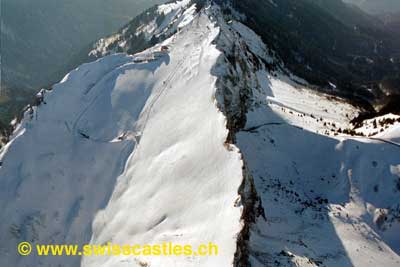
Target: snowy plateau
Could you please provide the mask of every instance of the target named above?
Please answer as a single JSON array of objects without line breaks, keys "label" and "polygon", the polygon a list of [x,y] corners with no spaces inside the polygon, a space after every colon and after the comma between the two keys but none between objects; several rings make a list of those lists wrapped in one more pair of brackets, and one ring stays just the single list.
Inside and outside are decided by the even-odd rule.
[{"label": "snowy plateau", "polygon": [[[110,43],[123,48],[128,44],[121,34],[102,39],[91,53],[104,56],[94,62],[82,65],[70,73],[50,91],[42,91],[43,103],[27,110],[23,119],[16,127],[12,139],[0,152],[0,266],[39,266],[132,267],[209,266],[396,267],[400,266],[400,117],[392,114],[366,122],[356,130],[366,134],[352,136],[337,130],[351,128],[351,119],[358,115],[359,109],[340,99],[312,90],[307,82],[290,74],[276,56],[251,29],[239,22],[240,13],[227,18],[216,4],[208,4],[199,11],[191,1],[182,1],[158,6],[157,13],[164,15],[161,23],[152,22],[137,29],[148,37],[164,35],[165,39],[144,51],[130,55],[109,50]],[[22,240],[38,244],[153,244],[165,242],[196,245],[211,242],[219,245],[219,255],[207,257],[136,257],[132,256],[72,257],[17,256],[16,247]]]}]

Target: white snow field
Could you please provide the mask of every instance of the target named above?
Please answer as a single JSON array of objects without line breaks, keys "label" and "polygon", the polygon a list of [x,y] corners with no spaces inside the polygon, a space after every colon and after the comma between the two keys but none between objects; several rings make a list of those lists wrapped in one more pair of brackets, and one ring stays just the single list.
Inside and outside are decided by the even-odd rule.
[{"label": "white snow field", "polygon": [[[322,267],[400,267],[400,124],[394,121],[387,127],[383,125],[375,135],[373,121],[367,121],[357,130],[366,136],[349,136],[338,130],[351,128],[350,120],[360,111],[342,100],[309,90],[306,82],[290,74],[255,33],[232,17],[224,17],[217,6],[211,6],[196,15],[194,6],[186,0],[158,7],[173,28],[170,38],[136,55],[114,54],[81,66],[69,74],[50,92],[44,94],[44,103],[26,112],[11,141],[0,152],[0,266],[6,266],[165,267],[281,266]],[[219,256],[206,257],[162,256],[44,257],[17,255],[16,246],[21,240],[36,244],[161,244],[165,242],[196,245],[211,242],[218,245]],[[243,192],[243,177],[252,177],[266,220],[260,215],[254,223],[242,218],[246,204],[250,203]],[[250,227],[249,240],[239,240],[246,222]],[[238,261],[237,248],[241,248],[242,257],[249,257],[249,262]],[[103,46],[98,52],[102,54],[114,53]],[[398,119],[393,115],[388,115],[377,120]],[[278,67],[272,70],[266,65],[275,63]],[[168,51],[161,52],[161,46],[169,46]]]},{"label": "white snow field", "polygon": [[[231,95],[250,85],[247,101],[238,100],[239,104],[248,103],[245,126],[236,133],[236,143],[242,154],[261,200],[266,220],[261,215],[251,227],[249,246],[250,261],[252,266],[329,266],[333,267],[400,266],[400,148],[397,142],[400,137],[399,121],[393,122],[399,116],[389,115],[377,119],[378,126],[375,134],[363,128],[356,129],[366,137],[354,137],[342,133],[344,129],[352,128],[350,121],[359,113],[358,109],[337,98],[307,89],[307,82],[289,74],[284,69],[270,72],[263,63],[254,59],[254,55],[268,63],[274,62],[273,54],[252,31],[240,23],[228,22],[230,26],[219,20],[224,36],[220,38],[220,47],[227,49],[226,40],[233,40],[241,48],[236,54],[237,64],[226,72],[247,82],[238,85],[230,84]],[[380,126],[388,118],[393,121],[385,126]]]},{"label": "white snow field", "polygon": [[225,117],[217,109],[214,99],[216,77],[210,76],[210,70],[221,53],[211,43],[219,32],[207,16],[201,15],[187,28],[166,43],[171,47],[169,64],[158,69],[153,76],[147,77],[160,82],[150,97],[138,122],[141,135],[140,142],[128,161],[124,173],[119,177],[112,196],[107,207],[96,215],[93,225],[92,243],[99,244],[110,242],[118,244],[159,244],[165,242],[197,245],[210,242],[219,245],[219,257],[146,257],[142,258],[112,257],[108,258],[92,257],[83,258],[83,266],[131,266],[138,263],[151,266],[231,266],[236,248],[236,235],[241,229],[240,220],[241,210],[233,206],[238,196],[238,189],[242,181],[242,161],[237,150],[229,151],[223,146],[228,134]]},{"label": "white snow field", "polygon": [[80,259],[71,257],[59,258],[17,257],[15,249],[20,239],[38,243],[84,243],[103,244],[109,242],[116,244],[157,244],[165,241],[196,246],[202,243],[212,242],[219,246],[219,255],[214,257],[159,257],[142,259],[131,257],[83,258],[82,266],[135,266],[147,262],[153,266],[228,266],[232,263],[236,245],[236,236],[240,229],[241,208],[234,206],[242,179],[242,162],[238,150],[229,151],[223,146],[228,133],[225,117],[217,108],[214,96],[216,78],[209,73],[220,53],[212,43],[219,31],[206,15],[201,15],[184,30],[165,42],[171,47],[169,53],[149,62],[133,63],[160,48],[159,46],[134,57],[118,54],[82,66],[72,72],[45,97],[46,104],[40,105],[31,119],[27,116],[4,153],[0,177],[1,185],[1,266],[58,266],[76,266]]},{"label": "white snow field", "polygon": [[[316,133],[325,131],[324,122],[333,121],[338,124],[337,118],[344,117],[349,107],[338,102],[334,105],[322,96],[313,95],[295,88],[290,84],[285,84],[272,78],[269,88],[274,96],[267,96],[265,104],[249,113],[246,128],[237,135],[238,144],[255,181],[258,192],[261,197],[267,220],[259,219],[252,229],[251,241],[252,261],[254,266],[400,266],[400,238],[399,233],[400,189],[399,184],[400,146],[360,137],[339,136],[335,137]],[[327,108],[327,111],[317,111],[319,106]],[[300,100],[304,104],[300,107],[295,106]],[[304,96],[300,99],[296,95],[301,92]],[[400,136],[398,130],[395,135]]]}]

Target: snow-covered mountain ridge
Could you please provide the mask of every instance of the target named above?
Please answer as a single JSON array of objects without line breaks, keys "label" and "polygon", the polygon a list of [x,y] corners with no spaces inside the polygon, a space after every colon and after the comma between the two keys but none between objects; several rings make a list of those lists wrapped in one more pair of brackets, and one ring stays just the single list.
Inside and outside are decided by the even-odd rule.
[{"label": "snow-covered mountain ridge", "polygon": [[[350,121],[360,111],[342,100],[310,90],[306,82],[290,74],[271,51],[253,31],[231,17],[222,14],[217,5],[206,5],[199,13],[192,2],[186,0],[155,8],[166,16],[158,28],[152,24],[139,26],[151,33],[170,32],[162,42],[135,55],[117,54],[106,45],[97,50],[104,58],[77,68],[44,95],[44,103],[28,112],[15,131],[12,141],[1,151],[0,188],[1,207],[0,266],[185,266],[398,266],[400,258],[399,213],[400,177],[399,124],[395,115],[389,118],[395,120],[377,136],[349,136],[338,129],[352,128]],[[220,255],[215,257],[59,257],[55,258],[19,257],[15,254],[15,245],[25,240],[37,243],[105,243],[128,244],[168,242],[198,244],[208,242],[218,243]],[[358,131],[370,132],[367,121]],[[124,36],[115,38],[124,50]]]},{"label": "snow-covered mountain ridge", "polygon": [[92,51],[90,51],[89,56],[99,57],[118,52],[125,52],[133,54],[166,39],[191,22],[192,19],[196,12],[196,5],[190,0],[181,0],[183,1],[171,2],[166,4],[155,6],[133,20],[124,27],[117,33],[105,38],[103,38],[96,42]]}]

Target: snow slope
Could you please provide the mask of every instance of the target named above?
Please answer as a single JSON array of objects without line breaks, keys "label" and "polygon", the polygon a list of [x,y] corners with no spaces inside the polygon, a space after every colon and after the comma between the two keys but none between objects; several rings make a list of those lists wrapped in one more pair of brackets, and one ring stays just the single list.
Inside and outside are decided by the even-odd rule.
[{"label": "snow slope", "polygon": [[119,178],[108,206],[95,217],[94,230],[91,242],[95,244],[110,242],[121,244],[129,243],[154,244],[171,241],[177,244],[187,243],[195,245],[209,241],[219,244],[220,255],[216,257],[179,258],[149,257],[139,258],[115,257],[104,259],[98,257],[84,258],[82,266],[132,266],[139,261],[150,266],[228,266],[232,263],[236,245],[236,235],[240,230],[240,209],[233,206],[238,196],[237,192],[242,179],[242,163],[237,149],[230,152],[223,146],[227,133],[224,116],[217,110],[214,99],[216,77],[210,76],[210,69],[215,63],[220,53],[211,43],[219,32],[207,16],[203,15],[193,21],[192,26],[183,31],[174,38],[167,41],[171,48],[170,55],[171,61],[166,69],[161,68],[158,72],[164,72],[163,76],[156,79],[167,82],[151,96],[139,121],[142,134],[138,147],[128,160],[124,173]]},{"label": "snow slope", "polygon": [[[264,106],[248,114],[247,127],[237,135],[238,145],[242,152],[254,179],[268,220],[259,219],[252,229],[251,244],[253,266],[398,266],[400,261],[399,252],[400,247],[398,231],[399,223],[399,198],[400,190],[398,186],[399,176],[393,169],[399,167],[399,148],[393,145],[361,138],[335,137],[315,132],[316,119],[305,123],[310,117],[297,115],[295,107],[287,105],[283,110],[267,102]],[[317,113],[312,110],[319,105],[330,107],[324,98],[312,99],[303,106],[304,110],[325,121],[332,115],[347,107],[338,105],[327,112]],[[286,84],[288,90],[297,91]],[[381,219],[388,214],[388,219]]]},{"label": "snow slope", "polygon": [[220,53],[212,43],[219,31],[205,14],[191,21],[191,26],[164,42],[171,47],[169,53],[158,53],[159,46],[134,56],[117,54],[80,67],[68,75],[45,96],[45,103],[35,109],[31,116],[27,113],[14,138],[3,152],[0,178],[1,216],[1,266],[55,266],[60,263],[64,266],[77,266],[80,258],[38,258],[33,256],[22,258],[15,255],[15,245],[24,239],[36,243],[87,243],[102,244],[108,241],[118,244],[160,243],[166,241],[196,245],[211,242],[218,244],[220,253],[218,257],[178,258],[84,258],[82,266],[135,266],[145,261],[154,266],[227,266],[231,264],[236,247],[236,235],[241,229],[240,219],[241,209],[234,206],[242,179],[242,162],[237,149],[227,150],[224,145],[228,132],[225,117],[218,110],[214,98],[216,78],[210,72]]},{"label": "snow slope", "polygon": [[[227,70],[221,73],[223,82],[219,84],[220,101],[225,103],[224,110],[233,125],[232,130],[237,133],[233,139],[243,155],[248,175],[252,177],[263,208],[254,224],[250,219],[250,238],[247,243],[247,252],[251,266],[400,266],[400,236],[398,230],[400,226],[400,178],[398,170],[400,166],[400,147],[392,141],[400,138],[399,122],[391,120],[391,126],[383,127],[380,135],[367,137],[356,137],[344,134],[342,130],[354,128],[350,121],[359,113],[358,109],[337,98],[310,90],[307,82],[292,75],[277,61],[274,55],[250,29],[233,20],[226,23],[220,18],[219,23],[223,33],[218,41],[218,47],[224,51],[226,58],[223,63]],[[398,119],[390,115],[383,118],[377,118],[378,124],[387,118]],[[255,212],[260,208],[254,207]]]},{"label": "snow slope", "polygon": [[[400,138],[399,123],[383,128],[381,134],[375,137],[354,137],[337,132],[338,130],[352,127],[350,120],[359,113],[356,108],[339,99],[310,90],[306,82],[281,70],[268,71],[266,63],[256,64],[254,59],[246,61],[247,67],[236,68],[235,76],[245,79],[251,75],[252,85],[247,94],[249,98],[244,127],[237,129],[236,140],[261,200],[266,221],[261,215],[251,227],[249,244],[249,255],[252,266],[396,266],[400,265],[400,215],[400,178],[398,170],[400,166],[400,147],[391,141]],[[256,56],[265,57],[263,43],[254,44],[255,36],[246,41],[246,36],[251,36],[251,30],[238,23],[232,27]],[[268,56],[263,62],[271,62]],[[246,73],[245,69],[250,69],[252,74]],[[378,123],[386,118],[377,118]],[[397,119],[396,115],[388,118]]]},{"label": "snow slope", "polygon": [[[48,93],[45,98],[47,104],[39,106],[35,113],[31,115],[27,113],[24,120],[17,130],[13,139],[2,152],[2,166],[0,175],[1,221],[0,227],[1,253],[0,266],[54,266],[61,261],[71,265],[79,263],[79,259],[71,257],[62,259],[50,258],[17,257],[15,250],[17,244],[23,240],[34,242],[55,242],[64,243],[73,242],[82,243],[90,239],[91,231],[91,222],[96,211],[107,203],[117,176],[123,171],[125,162],[135,145],[130,139],[119,142],[110,142],[106,140],[88,140],[79,135],[80,118],[87,108],[96,100],[97,95],[109,100],[104,109],[111,111],[111,95],[113,88],[117,88],[118,78],[127,70],[137,68],[131,63],[131,58],[123,55],[110,57],[95,63],[85,65],[72,72],[59,84],[54,87],[54,92]],[[144,101],[146,96],[145,86],[128,92],[139,105]],[[121,99],[122,93],[116,91],[114,99]],[[132,109],[131,117],[138,116]],[[91,92],[84,94],[93,86]],[[152,72],[145,69],[146,73]],[[158,65],[154,62],[153,67]]]},{"label": "snow slope", "polygon": [[[191,2],[185,0],[155,8],[171,30],[170,35],[153,47],[134,55],[116,54],[115,45],[127,44],[133,33],[127,30],[97,52],[108,56],[74,70],[44,96],[44,103],[27,111],[11,142],[0,151],[0,209],[0,266],[258,266],[397,267],[400,263],[400,171],[399,124],[395,121],[376,136],[350,136],[338,130],[352,128],[350,121],[360,111],[342,100],[309,89],[307,82],[290,74],[271,51],[253,31],[237,21],[241,16],[234,12],[223,15],[218,6],[208,6],[197,14]],[[219,255],[215,257],[61,257],[54,258],[17,257],[15,247],[21,240],[35,243],[152,244],[167,242],[196,245],[211,242],[219,245]],[[156,32],[151,18],[138,28],[144,31]],[[367,121],[360,130],[369,135],[372,122]],[[168,51],[161,52],[161,46],[169,46]]]}]

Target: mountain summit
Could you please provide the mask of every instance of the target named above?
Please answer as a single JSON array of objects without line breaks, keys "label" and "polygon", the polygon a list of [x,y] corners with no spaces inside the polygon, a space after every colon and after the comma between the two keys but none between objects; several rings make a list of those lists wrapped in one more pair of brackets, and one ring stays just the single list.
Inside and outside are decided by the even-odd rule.
[{"label": "mountain summit", "polygon": [[[242,7],[231,1],[197,1],[184,0],[157,6],[144,13],[115,34],[98,41],[90,54],[96,61],[81,66],[69,73],[50,91],[40,91],[37,106],[28,107],[21,122],[17,124],[10,142],[0,152],[0,205],[2,211],[0,227],[0,266],[239,266],[317,266],[398,267],[400,262],[400,160],[400,116],[390,113],[352,125],[352,120],[365,110],[362,106],[353,104],[334,93],[341,87],[333,81],[328,81],[329,92],[294,73],[282,57],[280,46],[272,45],[261,35],[262,25],[256,31],[257,20],[246,12],[252,1],[243,1]],[[105,256],[61,257],[18,256],[14,249],[23,241],[39,244],[159,244],[166,242],[196,246],[210,242],[218,245],[218,255],[207,257],[185,256]],[[272,6],[279,7],[278,1],[267,1]]]}]

